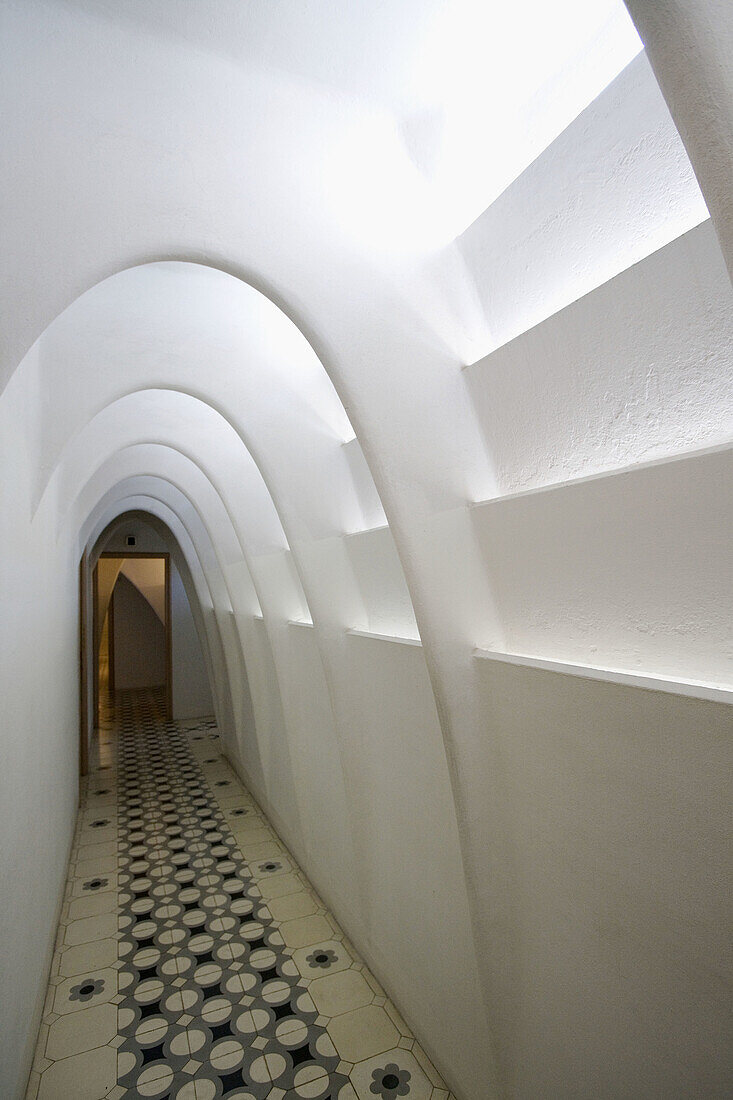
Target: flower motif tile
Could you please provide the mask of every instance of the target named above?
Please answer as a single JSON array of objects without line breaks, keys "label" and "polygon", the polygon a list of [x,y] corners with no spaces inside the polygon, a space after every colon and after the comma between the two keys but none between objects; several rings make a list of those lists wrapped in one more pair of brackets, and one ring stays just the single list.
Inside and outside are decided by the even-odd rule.
[{"label": "flower motif tile", "polygon": [[97,891],[107,886],[110,881],[108,877],[95,876],[95,877],[89,879],[84,882],[82,888],[85,891]]},{"label": "flower motif tile", "polygon": [[306,956],[306,960],[312,969],[330,969],[339,960],[337,955],[332,949],[317,949]]},{"label": "flower motif tile", "polygon": [[75,1012],[86,1007],[108,1002],[117,994],[117,971],[111,967],[100,971],[86,972],[63,980],[56,988],[53,1004],[53,1013],[60,1015]]},{"label": "flower motif tile", "polygon": [[372,1071],[372,1082],[369,1090],[376,1095],[381,1096],[382,1100],[390,1100],[394,1097],[409,1095],[411,1090],[410,1085],[411,1074],[409,1070],[403,1069],[396,1063],[386,1063],[383,1067],[381,1066]]},{"label": "flower motif tile", "polygon": [[307,978],[316,978],[350,968],[354,961],[341,942],[334,940],[327,940],[293,951],[293,961],[302,975]]},{"label": "flower motif tile", "polygon": [[431,1100],[433,1087],[411,1052],[397,1048],[371,1058],[356,1064],[350,1076],[359,1100],[398,1100],[403,1097],[407,1097],[411,1100]]},{"label": "flower motif tile", "polygon": [[104,979],[93,979],[85,978],[70,990],[69,995],[69,1000],[89,1001],[94,997],[100,994],[104,991],[105,985]]}]

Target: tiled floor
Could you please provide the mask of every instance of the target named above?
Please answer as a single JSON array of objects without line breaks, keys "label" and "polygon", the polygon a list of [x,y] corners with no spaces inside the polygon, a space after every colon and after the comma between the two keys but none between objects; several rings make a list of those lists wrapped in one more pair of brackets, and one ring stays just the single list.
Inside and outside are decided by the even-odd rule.
[{"label": "tiled floor", "polygon": [[165,722],[160,697],[151,691],[119,695],[118,718],[104,724],[81,808],[45,1007],[27,1100],[98,1100],[103,1097],[149,1097],[157,1100],[391,1100],[453,1100],[450,1094],[384,992],[363,964],[221,754],[214,721]]}]

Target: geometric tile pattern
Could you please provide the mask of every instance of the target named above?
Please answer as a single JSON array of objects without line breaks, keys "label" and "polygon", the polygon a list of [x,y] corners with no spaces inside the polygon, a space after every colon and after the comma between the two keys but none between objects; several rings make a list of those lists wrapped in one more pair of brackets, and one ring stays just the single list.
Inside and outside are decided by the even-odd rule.
[{"label": "geometric tile pattern", "polygon": [[215,721],[166,722],[160,691],[120,692],[94,741],[89,779],[85,780],[44,1011],[26,1100],[129,1100],[142,1096],[165,1100],[454,1100],[414,1036],[310,885],[222,753]]},{"label": "geometric tile pattern", "polygon": [[337,1100],[349,1079],[336,1069],[340,1059],[324,1027],[315,1023],[318,1014],[247,865],[187,743],[175,724],[160,722],[148,699],[134,706],[130,700],[120,719],[118,756],[120,932],[119,1029],[124,1041],[119,1048],[120,1086],[151,1098],[232,1097],[265,1100],[274,1088],[317,1100]]}]

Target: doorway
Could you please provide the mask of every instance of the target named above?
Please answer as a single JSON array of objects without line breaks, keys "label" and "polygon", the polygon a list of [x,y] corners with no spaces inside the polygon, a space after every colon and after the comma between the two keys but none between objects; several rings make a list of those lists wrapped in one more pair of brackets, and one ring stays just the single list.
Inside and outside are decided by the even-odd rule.
[{"label": "doorway", "polygon": [[124,553],[106,552],[100,554],[92,576],[92,602],[93,708],[95,729],[113,714],[121,692],[156,688],[162,693],[167,719],[172,718],[172,669],[170,563],[168,553],[139,552],[129,551]]}]

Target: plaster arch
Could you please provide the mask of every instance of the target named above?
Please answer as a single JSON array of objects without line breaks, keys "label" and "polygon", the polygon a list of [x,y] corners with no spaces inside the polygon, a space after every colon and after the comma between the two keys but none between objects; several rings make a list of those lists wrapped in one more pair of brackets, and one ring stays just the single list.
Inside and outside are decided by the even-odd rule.
[{"label": "plaster arch", "polygon": [[[477,592],[477,587],[476,589],[474,585],[473,592],[473,598],[475,598],[475,592]],[[478,574],[477,572],[477,576],[481,575],[480,571]],[[298,495],[296,492],[295,496],[297,497]],[[291,538],[291,542],[293,542],[292,536]],[[400,550],[396,551],[400,553]]]},{"label": "plaster arch", "polygon": [[[271,636],[271,648],[277,653],[278,639],[274,634],[273,617],[277,619],[278,607],[273,605],[273,593],[263,586],[256,572],[251,569],[251,553],[246,544],[242,547],[243,531],[232,525],[232,533],[236,539],[236,551],[233,543],[225,561],[221,559],[217,543],[221,542],[222,522],[218,521],[211,507],[217,503],[216,494],[206,508],[202,498],[197,507],[200,514],[203,507],[202,520],[225,588],[228,607],[238,622],[235,629],[236,647],[246,669],[246,634],[243,635],[242,616],[255,614],[264,609],[266,627]],[[90,478],[80,496],[99,493],[99,480],[105,478],[117,480],[123,471],[128,476],[145,473],[161,464],[155,458],[168,452],[160,443],[147,445],[138,443],[113,453]],[[175,449],[169,457],[185,459],[183,466],[180,461],[173,463],[173,471],[177,471],[177,477],[168,469],[168,480],[182,492],[201,496],[201,490],[207,487],[203,482],[197,495],[195,481],[187,473],[189,461],[192,471],[199,471],[196,462]],[[293,591],[290,598],[296,602],[298,608],[290,610],[293,617],[307,614],[306,596],[301,588]],[[293,713],[288,715],[289,738],[295,737]],[[233,522],[225,497],[221,502],[226,513],[227,521]],[[247,735],[240,722],[235,722],[240,739]],[[266,746],[268,742],[267,727],[261,733],[260,742]],[[281,674],[275,661],[272,665],[277,682]],[[293,787],[294,805],[298,802],[297,787]],[[339,788],[336,776],[331,776],[335,791]],[[282,708],[281,700],[273,703],[277,712]],[[230,676],[235,676],[235,670],[230,670]]]},{"label": "plaster arch", "polygon": [[249,685],[245,668],[235,660],[239,639],[232,627],[231,618],[216,597],[217,590],[224,583],[221,577],[217,583],[215,559],[206,545],[208,538],[198,514],[181,491],[160,480],[148,478],[130,478],[124,483],[118,482],[99,499],[88,517],[85,526],[93,524],[85,545],[91,548],[99,544],[102,533],[118,522],[117,516],[152,517],[153,521],[172,533],[173,541],[171,551],[183,578],[190,578],[190,604],[198,620],[200,633],[206,640],[205,653],[209,654],[208,669],[216,713],[224,741],[230,752],[236,751],[238,737],[246,736],[248,746],[248,777],[254,789],[260,793],[264,792],[264,773],[261,763],[261,745],[256,736]]},{"label": "plaster arch", "polygon": [[[230,495],[235,481],[244,497],[238,504],[251,518],[248,528],[251,541],[268,549],[287,547],[284,532],[267,487],[243,439],[228,419],[212,406],[181,390],[167,388],[160,390],[143,389],[134,391],[107,404],[66,442],[57,462],[49,473],[43,492],[47,492],[51,480],[55,480],[61,508],[73,492],[88,464],[85,453],[106,457],[115,450],[141,442],[152,444],[163,443],[176,447],[191,458],[197,452],[199,462],[211,481],[215,476],[211,466],[217,465],[219,479],[228,484]],[[262,534],[257,533],[256,523],[263,526]]]},{"label": "plaster arch", "polygon": [[[190,159],[144,118],[158,102],[150,92],[150,74],[165,87],[174,87],[171,44],[158,41],[109,53],[111,91],[82,95],[89,71],[72,72],[75,51],[110,39],[104,27],[74,26],[67,5],[58,5],[34,62],[46,57],[50,40],[59,54],[45,72],[61,103],[48,113],[42,91],[22,81],[26,44],[35,40],[34,5],[11,3],[8,8],[23,31],[11,83],[21,116],[17,131],[33,135],[39,149],[56,151],[51,124],[74,108],[78,123],[60,157],[47,156],[44,174],[29,170],[26,147],[8,177],[16,183],[27,176],[38,189],[22,195],[8,255],[20,255],[8,307],[10,362],[70,297],[123,263],[179,253],[236,270],[257,272],[303,319],[342,393],[383,499],[413,603],[438,710],[467,874],[484,996],[494,1016],[491,1032],[508,1092],[523,1067],[544,1062],[545,1032],[527,1038],[538,983],[528,978],[523,1001],[516,991],[540,958],[547,978],[552,950],[524,955],[525,934],[545,935],[544,911],[527,930],[521,851],[526,849],[505,768],[518,742],[503,732],[513,728],[497,692],[484,699],[472,650],[477,643],[489,650],[507,648],[500,607],[495,606],[492,565],[478,543],[468,503],[494,493],[493,473],[460,369],[470,358],[465,349],[488,336],[475,319],[481,313],[457,252],[450,246],[442,256],[383,257],[338,238],[318,202],[311,213],[312,179],[305,178],[291,210],[284,185],[299,145],[251,146],[250,157],[263,163],[262,193],[272,186],[273,200],[253,193],[235,151],[207,146],[204,159],[198,156],[202,127],[189,124],[187,86],[177,139]],[[317,541],[292,489],[285,495],[300,557],[343,564],[330,540]],[[589,936],[588,976],[634,991],[603,952],[619,939],[615,923],[610,936]],[[346,679],[352,666],[337,651],[352,643],[327,605],[325,589],[314,615]],[[303,145],[323,134],[306,117],[318,100],[309,94],[299,107],[290,87],[276,102],[297,130],[302,121]],[[562,1007],[585,1019],[558,964],[553,986]],[[219,73],[209,58],[193,60],[194,76],[216,83]],[[77,534],[65,531],[47,575],[62,576],[65,544]],[[501,537],[505,515],[522,507],[515,501],[489,509]],[[26,545],[40,546],[48,517],[41,508]],[[11,514],[25,518],[25,496],[10,487]],[[534,898],[555,898],[559,890],[540,876]],[[319,528],[332,534],[343,517],[334,508]],[[539,786],[547,813],[555,808],[550,780]],[[119,69],[135,89],[133,102],[120,93]],[[588,908],[605,930],[606,899]],[[577,634],[599,620],[581,607]],[[633,946],[636,941],[619,906],[613,913]],[[542,699],[536,680],[517,699]],[[120,104],[142,126],[139,133],[118,114]],[[75,193],[75,161],[86,168],[81,188]],[[560,1035],[551,1053],[562,1058],[569,1048]],[[429,312],[445,286],[449,304]],[[228,175],[211,178],[205,160]],[[560,344],[564,348],[566,316],[559,318]],[[563,930],[578,916],[562,911]],[[476,1080],[494,1082],[490,1065]],[[226,67],[226,93],[237,77]],[[150,178],[160,181],[160,192],[151,193]],[[565,175],[572,175],[572,161],[561,162]],[[37,241],[49,254],[45,266]],[[128,70],[133,57],[142,72]],[[44,189],[52,181],[53,203]],[[663,1042],[654,1056],[663,1061]],[[108,213],[116,198],[116,219]],[[35,396],[32,377],[26,393]]]},{"label": "plaster arch", "polygon": [[[41,466],[46,478],[59,458],[67,440],[111,402],[137,390],[176,389],[212,407],[232,425],[252,450],[252,422],[257,422],[260,433],[277,431],[271,404],[273,392],[277,390],[277,421],[281,426],[278,445],[286,450],[310,436],[310,450],[301,450],[301,467],[327,460],[335,468],[341,463],[339,444],[354,433],[329,378],[299,330],[266,299],[244,283],[199,264],[152,264],[128,270],[95,286],[63,313],[37,343],[22,370],[36,374],[55,412],[41,424],[43,455]],[[63,384],[73,361],[87,376],[86,386],[71,402]],[[343,476],[340,491],[348,508],[349,480]],[[207,365],[215,355],[214,370]]]},{"label": "plaster arch", "polygon": [[[229,617],[233,614],[228,586],[207,528],[196,506],[182,489],[163,477],[130,473],[124,478],[109,479],[110,484],[91,493],[93,503],[79,505],[89,518],[109,505],[109,501],[119,496],[126,501],[133,489],[138,496],[142,492],[167,510],[177,521],[177,531],[172,528],[174,536],[180,544],[182,532],[190,543],[191,558],[182,550],[190,570],[192,560],[198,563],[205,588],[197,593],[200,606],[211,613],[210,627],[216,630],[217,646],[222,668],[227,670],[229,688],[225,686],[224,695],[234,698],[230,682],[236,670],[232,664],[233,652],[227,648],[224,639],[228,636],[232,641],[232,631]],[[231,719],[232,709],[231,703],[228,707],[221,706],[220,713],[226,712],[231,718],[223,726],[224,737],[233,737],[240,722]],[[201,599],[208,592],[209,600]],[[89,539],[87,546],[94,545]]]},{"label": "plaster arch", "polygon": [[[390,372],[390,358],[382,363],[381,383],[371,401],[376,426],[385,445],[385,424],[392,417],[392,442],[386,447],[405,467],[395,479],[384,474],[384,481],[390,492],[398,490],[403,504],[398,526],[391,524],[396,536],[411,537],[419,553],[403,555],[399,537],[395,539],[398,568],[403,568],[409,593],[411,588],[409,566],[414,570],[421,557],[423,562],[423,585],[432,604],[433,634],[419,622],[429,679],[420,676],[419,694],[425,699],[429,738],[438,738],[427,753],[437,771],[447,768],[447,777],[452,786],[456,783],[455,746],[451,739],[451,725],[457,715],[451,701],[439,697],[441,664],[433,648],[433,637],[442,633],[443,647],[452,648],[456,636],[450,632],[457,601],[465,619],[466,615],[485,625],[487,577],[473,546],[473,537],[465,510],[465,478],[439,450],[424,447],[425,434],[436,428],[436,415],[447,407],[456,415],[449,425],[450,450],[471,450],[471,430],[466,438],[461,429],[475,421],[456,360],[446,356],[443,344],[427,346],[421,338],[413,351],[420,354],[420,368],[424,375],[429,366],[432,380],[440,379],[437,395],[433,386],[425,385],[430,399],[416,402],[403,377],[397,403],[395,381]],[[271,449],[267,452],[271,463],[277,455],[281,463],[277,497],[286,513],[285,501],[289,501],[287,536],[295,554],[309,554],[322,576],[345,574],[344,555],[335,542],[329,558],[326,536],[338,537],[345,527],[340,494],[330,494],[331,509],[323,514],[324,496],[313,496],[313,483],[296,464],[283,462],[282,453]],[[330,651],[326,667],[335,671],[326,687],[336,714],[337,727],[347,739],[342,742],[352,759],[345,770],[352,778],[349,794],[355,801],[357,817],[368,822],[371,816],[367,792],[358,784],[359,758],[353,740],[354,711],[346,686],[352,680],[351,656],[341,652],[345,623],[324,588],[316,601],[316,591],[311,601],[314,617],[319,624],[317,643]],[[387,331],[380,327],[378,348],[375,333],[364,332],[357,359],[368,362],[370,383],[387,344]],[[450,839],[466,836],[460,821],[467,811],[465,796],[452,789],[452,806],[445,808]],[[426,407],[431,412],[415,440],[408,437],[409,453],[404,450],[405,426],[394,423],[394,410],[409,407],[412,424],[422,420]],[[462,671],[453,693],[458,712],[469,713],[472,735],[476,718],[470,699],[473,692]],[[459,854],[456,887],[463,904],[463,893],[475,891],[476,871],[469,871],[463,883],[461,867],[464,856]],[[405,349],[403,318],[398,318],[390,335],[395,359],[402,359]],[[451,526],[458,520],[462,532],[446,557],[443,548],[452,538]],[[473,633],[462,620],[459,625],[461,649],[471,655],[465,639]],[[63,402],[67,394],[57,385],[56,415],[63,425]],[[475,950],[473,929],[460,949],[466,959]],[[99,407],[102,398],[84,393],[88,414]],[[418,496],[405,496],[408,486],[425,486]],[[486,847],[482,842],[478,856],[482,871],[486,861]],[[83,411],[75,406],[72,412],[79,425],[83,420]],[[342,454],[330,440],[330,453],[338,460]],[[351,914],[345,922],[358,920],[351,898]],[[59,445],[52,440],[48,454],[58,453]],[[444,510],[450,506],[453,512],[446,527]],[[444,571],[446,564],[452,574],[447,584]],[[494,866],[491,877],[497,882],[501,879]],[[105,331],[114,337],[114,326],[105,326]],[[112,396],[121,394],[124,388],[112,388]],[[482,780],[481,803],[487,794]],[[293,448],[295,434],[285,440]],[[56,369],[59,382],[66,372]],[[363,833],[363,846],[372,842]],[[446,439],[445,424],[438,435]],[[458,966],[467,970],[463,956]],[[377,443],[372,442],[372,452],[378,453]],[[44,360],[44,348],[35,348]],[[367,849],[358,853],[362,863]],[[497,886],[497,897],[503,896],[501,886]],[[432,573],[440,565],[440,578]],[[296,426],[296,419],[291,418],[288,426]],[[456,583],[461,593],[456,602]],[[38,365],[47,370],[47,360]],[[425,576],[426,557],[429,573]],[[160,375],[154,381],[160,386]]]},{"label": "plaster arch", "polygon": [[729,272],[733,279],[733,124],[731,117],[733,102],[733,81],[728,63],[733,47],[733,16],[726,0],[711,0],[703,5],[691,0],[662,0],[651,5],[639,0],[625,0],[643,41],[656,77],[668,103],[708,204]]},{"label": "plaster arch", "polygon": [[[147,454],[154,457],[156,446],[163,444],[187,457],[203,470],[221,498],[238,541],[249,562],[249,573],[254,576],[260,608],[266,604],[252,568],[252,560],[263,555],[290,551],[290,547],[277,508],[255,463],[233,429],[231,443],[226,453],[217,445],[216,432],[226,432],[228,425],[214,413],[193,426],[173,420],[170,424],[163,424],[168,404],[199,407],[198,400],[166,390],[161,392],[147,391],[119,399],[96,416],[70,443],[57,479],[59,499],[59,526],[65,522],[65,497],[74,490],[77,481],[87,470],[86,450],[90,449],[95,455],[110,455],[134,446],[148,446]],[[309,580],[296,553],[293,558],[298,583],[297,606],[284,610],[286,618],[310,617]],[[359,594],[353,594],[350,615],[364,619],[364,613],[353,606]],[[155,437],[145,439],[148,418],[155,423]],[[237,554],[232,547],[225,555],[231,564],[236,564]],[[167,399],[154,403],[152,410],[146,403],[152,395]],[[214,479],[211,466],[216,466],[218,473]],[[201,453],[208,454],[207,462],[202,462]],[[139,423],[137,418],[144,409],[145,415]],[[226,484],[226,492],[217,486]],[[246,491],[247,480],[252,488]]]},{"label": "plaster arch", "polygon": [[[268,640],[262,655],[263,637],[255,636],[252,610],[232,612],[231,607],[222,608],[217,599],[216,573],[228,594],[225,579],[214,550],[213,572],[205,569],[212,596],[212,611],[221,641],[218,648],[228,670],[230,693],[235,701],[234,718],[229,731],[222,729],[234,763],[242,767],[247,780],[270,813],[293,851],[306,863],[313,859],[313,847],[318,851],[317,875],[338,868],[348,886],[347,893],[357,897],[359,884],[352,876],[354,864],[350,836],[350,814],[344,794],[343,767],[340,748],[327,720],[321,723],[322,763],[315,801],[309,806],[301,806],[300,790],[314,790],[313,783],[299,785],[297,779],[298,767],[303,768],[303,754],[309,755],[314,747],[304,743],[298,729],[297,707],[284,705],[280,687],[274,699],[263,700],[261,679],[251,688],[255,698],[254,712],[247,704],[243,723],[236,701],[239,694],[231,689],[243,678],[248,698],[253,677],[247,670],[252,660],[260,671],[263,659],[278,685],[283,674],[282,648],[285,643],[267,610],[268,602],[263,599]],[[168,477],[135,474],[132,469],[120,483],[118,466],[111,464],[108,471],[115,484],[108,489],[105,498],[116,492],[128,492],[131,485],[137,490],[155,491],[164,501],[168,485],[182,502],[188,495]],[[324,833],[319,820],[325,804],[329,805],[331,814],[338,813],[347,826],[338,833]],[[279,801],[272,802],[270,774],[273,770],[281,788]],[[286,781],[287,798],[282,797],[283,776],[293,771],[296,778]],[[253,738],[257,748],[255,763],[251,759],[250,743]],[[94,486],[93,495],[97,497],[104,487]],[[203,526],[204,541],[209,542],[207,528]],[[293,807],[298,809],[298,817],[293,820]],[[193,503],[194,515],[198,516],[198,508]]]},{"label": "plaster arch", "polygon": [[[148,476],[163,482],[168,481],[195,507],[205,531],[221,576],[228,606],[232,609],[231,593],[222,563],[228,559],[236,563],[241,556],[241,546],[225,505],[210,482],[193,460],[180,451],[160,443],[146,443],[141,441],[116,450],[93,469],[78,493],[78,501],[73,502],[77,508],[88,510],[87,500],[99,497],[98,484],[110,486],[134,476]],[[165,460],[187,469],[192,476],[201,479],[199,490],[211,496],[207,507],[193,504],[196,494],[195,482],[184,491],[185,477],[179,482],[165,472]],[[204,511],[220,513],[206,520]],[[159,455],[161,462],[151,461],[151,457]],[[216,540],[211,535],[216,530]],[[176,462],[176,456],[180,456],[180,462]]]},{"label": "plaster arch", "polygon": [[[330,613],[329,617],[330,621],[331,647],[335,641],[340,636],[344,626],[349,624],[347,619],[346,625],[337,613],[336,617],[336,621],[334,611],[338,612],[338,606],[334,606],[326,594],[320,599],[321,606],[327,607]],[[348,718],[341,716],[341,726],[348,725]],[[329,489],[332,491],[333,485],[329,483]],[[94,409],[95,405],[91,404],[89,409]],[[313,500],[313,492],[308,499]],[[353,597],[350,597],[351,604],[353,604]],[[330,694],[333,694],[332,685]],[[339,455],[338,450],[334,454]],[[351,607],[351,613],[353,613],[353,607]],[[320,642],[320,630],[318,637]],[[355,770],[352,767],[352,774]],[[295,493],[296,498],[299,495]],[[331,493],[331,498],[334,495]],[[309,519],[309,516],[305,518]],[[298,504],[300,504],[298,499]]]},{"label": "plaster arch", "polygon": [[[339,623],[337,629],[339,635],[343,628],[343,623]],[[325,603],[329,604],[331,602],[326,599]],[[94,408],[94,405],[92,405],[91,408]],[[323,602],[325,601],[321,601],[321,603]],[[333,632],[333,631],[334,630],[330,631]]]},{"label": "plaster arch", "polygon": [[[256,613],[263,609],[268,630],[273,630],[273,620],[283,611],[282,598],[273,605],[272,592],[262,585],[262,579],[253,567],[253,555],[258,548],[251,545],[249,533],[257,518],[247,509],[246,526],[242,526],[243,516],[234,512],[226,494],[222,495],[207,474],[209,482],[220,497],[239,547],[236,552],[233,545],[224,561],[219,560],[219,567],[226,580],[228,597],[235,612]],[[135,463],[140,462],[140,474],[156,467],[156,455],[165,455],[170,448],[173,457],[179,454],[192,463],[192,469],[201,470],[201,464],[189,453],[185,443],[176,447],[172,440],[163,447],[159,430],[157,442],[138,441],[118,449],[110,445],[110,454],[89,478],[85,492],[96,492],[95,480],[104,476],[105,468],[116,478],[120,472],[120,457]],[[300,619],[304,616],[311,621],[307,592],[308,582],[303,587],[303,576],[296,558],[295,570],[300,583],[291,596],[290,617]],[[279,537],[274,547],[275,551],[289,550],[275,507],[262,482],[266,494],[262,505],[271,508],[278,527],[274,534]],[[246,590],[253,590],[257,606],[251,607],[251,599],[245,601],[243,605],[239,595],[239,586],[246,581]],[[83,431],[76,441],[80,443],[79,468],[83,468],[84,462],[83,456],[86,445],[93,442],[86,439]],[[210,538],[213,530],[220,530],[221,526],[214,513],[209,520],[203,520]],[[175,483],[182,491],[186,472],[185,465],[181,470]],[[246,575],[241,574],[239,556],[243,557]],[[193,488],[189,478],[188,492]],[[282,538],[284,546],[277,545]],[[106,432],[106,422],[101,429]],[[72,474],[69,480],[75,480]]]},{"label": "plaster arch", "polygon": [[[97,500],[82,525],[80,553],[85,546],[94,561],[93,552],[103,534],[122,515],[137,511],[150,513],[171,532],[174,540],[173,553],[185,583],[190,582],[188,591],[193,614],[197,617],[201,635],[205,640],[204,653],[210,656],[208,666],[217,715],[227,737],[235,727],[232,703],[233,695],[229,680],[230,668],[218,618],[213,614],[216,601],[212,593],[212,571],[202,563],[201,555],[206,546],[207,536],[195,511],[190,510],[185,519],[179,513],[188,503],[182,493],[167,505],[160,498],[143,495],[150,485],[132,478],[125,486],[118,483]],[[193,529],[198,548],[189,531]]]}]

